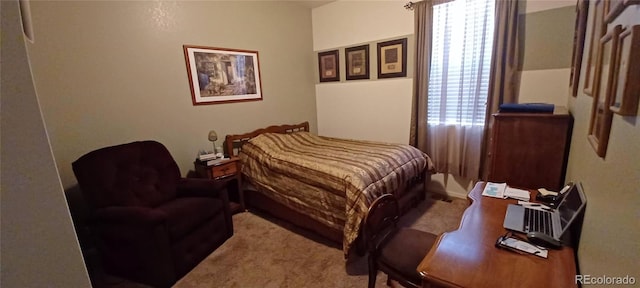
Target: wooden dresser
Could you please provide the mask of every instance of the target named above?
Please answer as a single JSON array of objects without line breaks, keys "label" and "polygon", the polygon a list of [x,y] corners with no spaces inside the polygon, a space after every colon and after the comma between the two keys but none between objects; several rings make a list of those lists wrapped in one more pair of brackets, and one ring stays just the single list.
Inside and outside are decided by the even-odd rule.
[{"label": "wooden dresser", "polygon": [[563,187],[570,142],[573,119],[566,108],[556,106],[553,113],[497,113],[492,115],[492,134],[489,149],[489,158],[488,181],[495,182],[505,182],[510,186],[533,189],[542,188],[557,191]]}]

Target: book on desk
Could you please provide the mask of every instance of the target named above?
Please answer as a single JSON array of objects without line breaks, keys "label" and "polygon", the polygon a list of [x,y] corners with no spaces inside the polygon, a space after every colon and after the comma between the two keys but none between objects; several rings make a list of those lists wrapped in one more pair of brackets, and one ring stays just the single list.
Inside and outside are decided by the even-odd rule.
[{"label": "book on desk", "polygon": [[524,253],[533,255],[547,259],[549,251],[546,248],[535,245],[510,233],[506,233],[505,235],[499,237],[496,242],[495,247],[504,249],[518,253],[524,254]]},{"label": "book on desk", "polygon": [[511,198],[524,201],[530,201],[530,191],[526,190],[510,187],[505,183],[487,182],[485,187],[483,190],[482,195],[497,198]]},{"label": "book on desk", "polygon": [[499,112],[504,113],[553,113],[555,105],[547,103],[505,103],[500,105],[499,106]]}]

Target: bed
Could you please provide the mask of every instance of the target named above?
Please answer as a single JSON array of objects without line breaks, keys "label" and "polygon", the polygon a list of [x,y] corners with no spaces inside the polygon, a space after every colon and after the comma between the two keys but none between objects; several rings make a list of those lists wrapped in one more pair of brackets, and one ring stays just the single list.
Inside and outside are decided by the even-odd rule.
[{"label": "bed", "polygon": [[308,121],[300,124],[271,126],[245,134],[229,135],[225,138],[225,153],[239,157],[242,164],[245,202],[250,209],[257,209],[317,233],[337,243],[341,243],[346,258],[359,239],[361,223],[371,202],[384,193],[391,193],[398,197],[402,211],[406,211],[424,198],[426,184],[430,179],[430,172],[433,167],[428,156],[412,146],[318,136],[309,132]]}]

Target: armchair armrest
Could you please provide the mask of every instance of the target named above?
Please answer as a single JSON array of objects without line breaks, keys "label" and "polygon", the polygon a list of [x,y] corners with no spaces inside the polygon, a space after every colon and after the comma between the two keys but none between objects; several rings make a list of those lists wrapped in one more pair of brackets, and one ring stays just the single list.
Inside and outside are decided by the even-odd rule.
[{"label": "armchair armrest", "polygon": [[216,197],[228,202],[228,196],[224,187],[224,184],[219,183],[219,182],[204,178],[181,178],[177,186],[177,197]]},{"label": "armchair armrest", "polygon": [[227,223],[227,227],[230,227],[232,235],[233,227],[229,202],[229,198],[227,190],[224,186],[227,185],[217,181],[204,178],[181,178],[177,186],[177,197],[212,197],[219,198],[223,202],[225,217]]},{"label": "armchair armrest", "polygon": [[114,206],[98,209],[94,213],[94,220],[101,223],[118,224],[150,225],[156,225],[165,222],[167,217],[164,212],[145,207],[135,207]]}]

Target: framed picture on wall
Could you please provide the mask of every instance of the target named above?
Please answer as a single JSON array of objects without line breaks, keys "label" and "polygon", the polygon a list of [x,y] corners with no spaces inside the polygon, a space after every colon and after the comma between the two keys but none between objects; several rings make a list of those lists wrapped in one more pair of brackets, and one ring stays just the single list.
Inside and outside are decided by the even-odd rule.
[{"label": "framed picture on wall", "polygon": [[614,21],[618,15],[624,11],[627,6],[635,5],[636,4],[640,4],[640,0],[606,0],[608,3],[607,12],[605,16],[605,21],[606,23],[610,23]]},{"label": "framed picture on wall", "polygon": [[626,116],[637,115],[638,104],[640,96],[640,60],[640,25],[634,25],[625,29],[620,35],[617,49],[615,71],[613,88],[612,92],[613,96],[610,108],[615,113]]},{"label": "framed picture on wall", "polygon": [[589,4],[588,0],[579,0],[576,6],[576,15],[574,36],[574,40],[571,69],[570,82],[572,96],[577,97],[578,86],[581,70],[585,37],[587,25],[587,20]]},{"label": "framed picture on wall", "polygon": [[319,79],[320,82],[340,81],[339,70],[339,50],[332,50],[330,51],[322,52],[318,53]]},{"label": "framed picture on wall", "polygon": [[407,72],[407,37],[402,39],[394,40],[377,43],[377,58],[378,78],[382,78],[405,77]]},{"label": "framed picture on wall", "polygon": [[590,143],[593,147],[597,155],[604,158],[606,153],[613,115],[609,108],[612,96],[612,89],[616,66],[616,55],[618,42],[618,38],[622,30],[621,25],[617,25],[599,41],[599,53],[597,58],[596,75],[594,86],[594,100],[592,105],[588,139]]},{"label": "framed picture on wall", "polygon": [[188,45],[183,45],[184,54],[186,62],[189,82],[191,90],[193,105],[216,104],[234,102],[262,100],[262,96],[258,52],[256,51]]},{"label": "framed picture on wall", "polygon": [[593,86],[596,62],[596,58],[598,54],[599,41],[604,33],[606,25],[604,22],[604,0],[596,0],[594,4],[594,18],[592,21],[591,34],[587,41],[590,43],[589,47],[589,51],[587,55],[587,65],[585,74],[584,89],[584,93],[588,95],[593,95]]},{"label": "framed picture on wall", "polygon": [[346,80],[368,79],[370,78],[369,71],[369,44],[355,47],[345,48],[345,52]]}]

